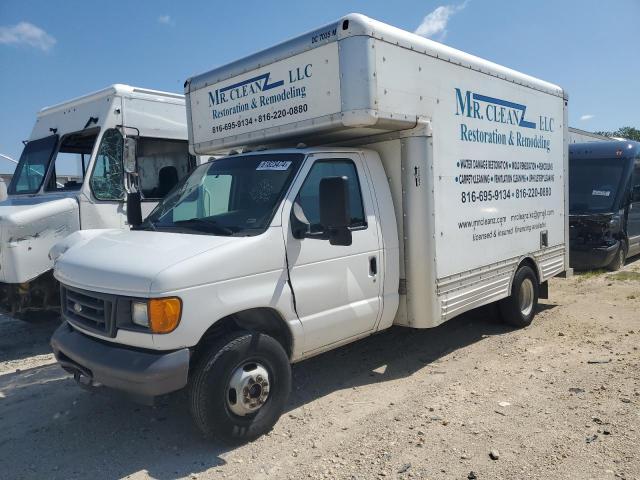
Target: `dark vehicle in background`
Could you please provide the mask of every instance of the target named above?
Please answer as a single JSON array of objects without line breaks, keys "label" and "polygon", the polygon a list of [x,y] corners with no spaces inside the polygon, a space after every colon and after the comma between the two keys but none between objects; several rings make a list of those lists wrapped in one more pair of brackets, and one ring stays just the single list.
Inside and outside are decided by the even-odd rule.
[{"label": "dark vehicle in background", "polygon": [[626,258],[640,253],[640,143],[629,141],[604,142],[575,144],[569,146],[569,160],[570,266],[576,269],[605,268],[616,270],[624,265]]}]

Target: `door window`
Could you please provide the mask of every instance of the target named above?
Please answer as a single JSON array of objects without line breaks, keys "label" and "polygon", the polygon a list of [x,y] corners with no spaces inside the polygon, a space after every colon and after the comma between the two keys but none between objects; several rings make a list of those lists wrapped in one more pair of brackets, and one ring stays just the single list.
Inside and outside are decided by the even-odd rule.
[{"label": "door window", "polygon": [[82,185],[94,146],[99,133],[99,128],[93,128],[70,134],[64,136],[60,142],[60,146],[55,156],[52,172],[46,186],[46,191],[60,191],[79,190]]},{"label": "door window", "polygon": [[124,175],[122,158],[123,152],[123,137],[117,129],[110,129],[105,131],[97,154],[90,184],[91,189],[95,197],[99,200],[122,200],[124,196]]},{"label": "door window", "polygon": [[188,143],[185,141],[140,137],[137,143],[137,165],[139,177],[139,185],[143,198],[149,200],[160,200],[183,178],[188,174],[194,161],[188,150]]},{"label": "door window", "polygon": [[366,221],[364,213],[360,184],[355,165],[350,159],[337,159],[333,160],[322,160],[314,163],[298,194],[294,206],[294,214],[298,220],[309,225],[309,233],[323,232],[320,220],[319,186],[322,179],[328,177],[347,177],[348,183],[349,203],[352,229],[366,227]]}]

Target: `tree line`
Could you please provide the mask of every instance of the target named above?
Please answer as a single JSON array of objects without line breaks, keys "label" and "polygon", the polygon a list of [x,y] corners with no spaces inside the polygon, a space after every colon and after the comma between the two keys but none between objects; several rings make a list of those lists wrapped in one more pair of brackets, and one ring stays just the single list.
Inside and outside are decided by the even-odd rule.
[{"label": "tree line", "polygon": [[622,127],[612,132],[608,131],[598,131],[593,133],[609,137],[619,137],[624,138],[629,140],[640,141],[640,130],[634,127],[626,126],[627,127]]}]

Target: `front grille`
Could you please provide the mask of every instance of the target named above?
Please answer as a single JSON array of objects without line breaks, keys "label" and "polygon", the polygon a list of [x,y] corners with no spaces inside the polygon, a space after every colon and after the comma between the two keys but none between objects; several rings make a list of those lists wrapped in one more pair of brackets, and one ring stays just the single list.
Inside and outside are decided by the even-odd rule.
[{"label": "front grille", "polygon": [[117,296],[92,292],[61,285],[61,300],[62,314],[65,319],[71,323],[96,333],[110,337],[115,337],[116,331],[116,312]]}]

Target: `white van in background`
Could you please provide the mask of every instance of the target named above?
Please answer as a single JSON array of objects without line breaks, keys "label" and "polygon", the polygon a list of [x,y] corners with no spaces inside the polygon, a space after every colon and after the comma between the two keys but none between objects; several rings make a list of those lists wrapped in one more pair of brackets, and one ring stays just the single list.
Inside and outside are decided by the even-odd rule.
[{"label": "white van in background", "polygon": [[4,201],[7,197],[7,186],[3,178],[0,178],[0,202]]},{"label": "white van in background", "polygon": [[50,342],[60,364],[82,384],[109,387],[149,397],[188,387],[193,418],[204,434],[228,441],[249,440],[269,430],[282,413],[291,387],[290,364],[396,325],[429,329],[476,307],[498,301],[504,321],[522,328],[532,322],[539,297],[546,297],[548,279],[568,269],[567,218],[567,100],[562,88],[356,14],[191,79],[185,84],[191,153],[210,155],[236,147],[240,151],[198,167],[136,229],[73,234],[53,249],[56,278],[61,282],[63,323]]},{"label": "white van in background", "polygon": [[[74,231],[104,228],[128,228],[125,204],[126,193],[139,191],[142,197],[142,214],[146,214],[183,178],[195,167],[196,159],[188,153],[184,95],[118,84],[40,111],[29,139],[25,146],[8,189],[8,198],[0,204],[0,310],[19,318],[29,318],[32,312],[56,310],[59,305],[59,288],[51,272],[53,263],[48,256],[50,247]],[[123,168],[123,154],[125,143],[134,152],[137,140],[137,174],[127,174]]]}]

